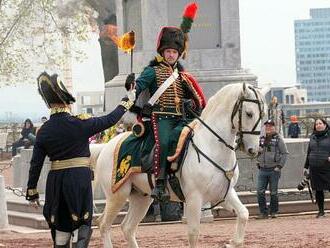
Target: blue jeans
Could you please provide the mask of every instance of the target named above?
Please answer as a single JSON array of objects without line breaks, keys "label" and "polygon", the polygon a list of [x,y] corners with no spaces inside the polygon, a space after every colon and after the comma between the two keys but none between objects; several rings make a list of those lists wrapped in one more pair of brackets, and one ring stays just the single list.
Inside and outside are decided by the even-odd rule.
[{"label": "blue jeans", "polygon": [[280,176],[280,171],[274,171],[274,169],[266,169],[260,168],[258,171],[257,193],[259,208],[261,214],[268,214],[268,210],[266,200],[265,192],[267,188],[267,187],[269,183],[270,197],[270,214],[279,212],[278,211],[278,184]]}]

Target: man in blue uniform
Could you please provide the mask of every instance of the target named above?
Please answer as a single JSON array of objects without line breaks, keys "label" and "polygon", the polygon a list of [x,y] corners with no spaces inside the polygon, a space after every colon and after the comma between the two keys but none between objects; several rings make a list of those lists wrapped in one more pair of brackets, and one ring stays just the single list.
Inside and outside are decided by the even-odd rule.
[{"label": "man in blue uniform", "polygon": [[36,188],[45,157],[48,156],[51,162],[51,169],[47,179],[44,210],[43,208],[43,214],[49,225],[54,243],[54,247],[70,247],[71,236],[73,236],[73,242],[72,247],[76,247],[83,248],[88,247],[89,240],[92,232],[91,228],[93,199],[91,186],[92,174],[89,164],[90,152],[88,138],[93,135],[110,127],[117,123],[127,110],[132,106],[135,99],[135,91],[131,89],[127,92],[127,97],[123,98],[120,104],[110,114],[100,117],[96,117],[83,120],[70,114],[70,106],[75,100],[55,74],[51,76],[44,72],[38,78],[38,90],[47,105],[51,111],[50,118],[38,131],[31,161],[26,197],[31,202],[38,203],[39,195]]}]

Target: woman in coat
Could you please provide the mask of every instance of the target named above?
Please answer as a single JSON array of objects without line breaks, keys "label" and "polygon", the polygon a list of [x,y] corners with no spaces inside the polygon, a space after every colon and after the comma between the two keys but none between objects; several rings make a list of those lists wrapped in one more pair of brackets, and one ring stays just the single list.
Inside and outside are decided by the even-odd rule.
[{"label": "woman in coat", "polygon": [[20,139],[13,143],[12,148],[12,157],[14,157],[17,153],[17,148],[23,146],[29,146],[34,144],[35,138],[35,133],[36,131],[31,120],[30,119],[26,119],[24,122],[23,129],[22,127],[21,135]]},{"label": "woman in coat", "polygon": [[317,201],[319,211],[316,217],[322,217],[325,215],[324,208],[324,190],[330,190],[330,132],[328,123],[323,119],[319,118],[315,120],[313,133],[310,138],[309,147],[308,146],[307,156],[304,168],[304,174],[309,172],[311,180],[312,189],[316,191],[316,203]]}]

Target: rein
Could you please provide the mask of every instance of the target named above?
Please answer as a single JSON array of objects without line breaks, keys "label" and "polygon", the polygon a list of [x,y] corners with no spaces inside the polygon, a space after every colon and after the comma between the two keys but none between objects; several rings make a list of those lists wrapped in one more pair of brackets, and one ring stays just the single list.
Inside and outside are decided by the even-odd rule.
[{"label": "rein", "polygon": [[194,117],[195,118],[205,126],[213,135],[217,137],[220,142],[222,143],[228,148],[233,151],[237,150],[232,146],[230,145],[222,138],[208,125],[192,110],[190,106],[187,106],[187,109]]},{"label": "rein", "polygon": [[234,172],[238,164],[237,159],[234,166],[231,170],[226,171],[219,165],[210,158],[195,145],[192,138],[191,137],[191,142],[193,146],[196,151],[198,158],[198,159],[200,163],[200,159],[199,154],[200,154],[210,162],[215,167],[223,172],[228,182],[225,194],[223,198],[214,205],[210,207],[206,208],[202,208],[202,211],[210,210],[214,208],[220,204],[225,201],[227,195],[230,187],[231,180],[234,175]]}]

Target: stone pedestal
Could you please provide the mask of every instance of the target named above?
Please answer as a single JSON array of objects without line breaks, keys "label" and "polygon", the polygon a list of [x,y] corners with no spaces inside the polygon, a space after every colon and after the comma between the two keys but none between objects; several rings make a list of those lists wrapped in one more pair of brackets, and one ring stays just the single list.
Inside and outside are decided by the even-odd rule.
[{"label": "stone pedestal", "polygon": [[5,186],[4,177],[0,175],[0,229],[6,228],[8,225],[8,220],[7,207],[6,203],[7,204],[5,196]]},{"label": "stone pedestal", "polygon": [[[28,178],[29,174],[30,164],[31,159],[33,150],[31,149],[22,149],[19,154],[14,157],[13,164],[13,186],[18,188],[22,188],[23,191],[26,191],[27,187]],[[46,181],[47,177],[50,167],[50,162],[48,158],[48,156],[45,160],[39,179],[37,188],[39,193],[41,194],[45,193]]]},{"label": "stone pedestal", "polygon": [[[204,91],[207,98],[213,95],[222,87],[227,84],[244,82],[254,84],[256,83],[256,76],[241,68],[240,42],[239,19],[239,11],[238,0],[197,0],[199,7],[197,17],[189,34],[189,47],[188,56],[185,61],[181,61],[185,68],[196,77]],[[182,14],[184,7],[189,1],[185,0],[176,0],[130,1],[116,0],[116,12],[119,35],[134,29],[136,36],[136,44],[134,52],[133,67],[133,72],[140,73],[143,69],[156,54],[156,49],[157,37],[162,26],[175,26],[179,27],[182,19]],[[111,111],[119,102],[125,93],[123,86],[127,75],[130,71],[130,55],[119,51],[118,55],[119,73],[114,79],[106,83],[105,96],[106,110]]]},{"label": "stone pedestal", "polygon": [[[26,191],[30,166],[30,162],[32,157],[32,149],[22,149],[20,153],[14,157],[13,164],[13,187],[18,188],[22,188],[23,191]],[[39,194],[44,194],[45,192],[47,176],[51,167],[51,164],[48,157],[45,160],[39,179],[37,187]],[[98,187],[95,192],[94,195],[94,199],[104,199],[105,197],[100,187]]]}]

